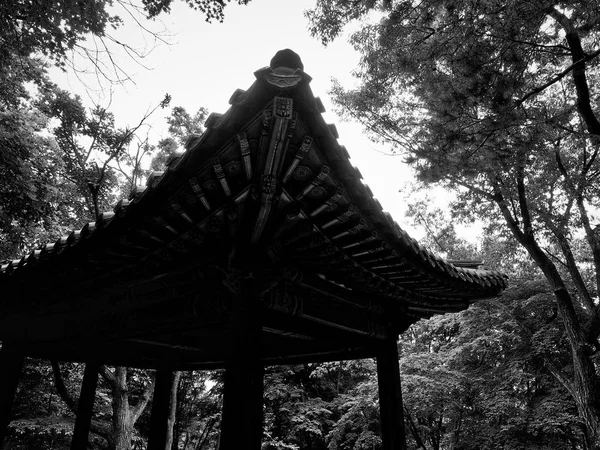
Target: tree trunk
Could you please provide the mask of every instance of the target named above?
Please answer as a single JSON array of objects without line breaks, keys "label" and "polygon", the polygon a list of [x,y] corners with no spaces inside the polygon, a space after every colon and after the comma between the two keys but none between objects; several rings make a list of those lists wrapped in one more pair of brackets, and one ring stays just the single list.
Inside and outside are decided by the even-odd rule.
[{"label": "tree trunk", "polygon": [[586,425],[590,448],[595,449],[600,449],[600,394],[594,365],[590,358],[590,349],[583,335],[571,302],[571,297],[567,290],[563,288],[555,291],[560,315],[567,333],[572,352],[574,374],[575,400],[579,415]]},{"label": "tree trunk", "polygon": [[179,383],[181,376],[181,371],[176,371],[173,375],[173,379],[171,389],[170,403],[169,410],[168,427],[167,440],[165,448],[168,450],[170,449],[177,450],[178,446],[178,442],[174,438],[174,429],[176,420],[177,400],[177,395]]},{"label": "tree trunk", "polygon": [[112,403],[113,411],[112,434],[112,438],[115,450],[131,450],[132,431],[133,425],[131,419],[130,408],[126,381],[127,369],[123,367],[115,367],[115,379],[112,389],[113,399]]},{"label": "tree trunk", "polygon": [[588,441],[591,449],[600,450],[600,385],[591,356],[592,352],[575,311],[573,299],[566,286],[557,268],[537,242],[530,223],[528,206],[525,196],[525,187],[523,177],[519,180],[519,203],[523,217],[523,231],[515,219],[502,195],[498,194],[495,199],[503,215],[510,230],[517,240],[526,250],[541,270],[549,284],[552,288],[555,296],[559,315],[563,323],[571,349],[574,373],[573,388],[570,392],[573,396],[577,406],[579,415],[587,427]]}]

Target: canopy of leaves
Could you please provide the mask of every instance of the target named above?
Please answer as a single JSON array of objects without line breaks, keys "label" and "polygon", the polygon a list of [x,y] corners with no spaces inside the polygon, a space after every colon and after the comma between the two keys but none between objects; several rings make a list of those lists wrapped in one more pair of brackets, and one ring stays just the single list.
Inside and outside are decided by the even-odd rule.
[{"label": "canopy of leaves", "polygon": [[360,85],[351,91],[334,84],[333,95],[342,112],[361,121],[376,140],[389,142],[414,166],[421,180],[455,187],[463,214],[497,223],[498,216],[519,245],[525,249],[551,285],[567,334],[573,357],[572,394],[589,431],[590,445],[600,447],[600,382],[595,361],[600,329],[600,311],[596,300],[600,289],[600,235],[596,229],[600,167],[598,159],[600,127],[594,89],[599,79],[600,31],[599,9],[584,1],[562,2],[427,0],[421,2],[401,1],[360,1],[324,0],[310,14],[313,32],[327,41],[339,34],[344,25],[355,19],[365,20],[350,39],[362,56],[356,73]]},{"label": "canopy of leaves", "polygon": [[[151,19],[162,13],[168,13],[173,0],[142,0],[141,5],[123,0],[96,0],[76,1],[66,0],[54,1],[32,0],[1,0],[0,5],[0,69],[3,73],[10,65],[18,64],[21,58],[26,58],[36,54],[48,57],[61,67],[70,56],[70,52],[80,45],[85,38],[91,35],[112,40],[109,31],[122,25],[122,20],[116,12],[114,6],[120,6],[128,15],[139,8]],[[222,21],[224,17],[224,9],[231,0],[184,0],[190,8],[200,11],[208,21],[216,20]],[[251,0],[235,0],[239,4],[246,4]]]},{"label": "canopy of leaves", "polygon": [[[214,20],[222,22],[224,18],[224,7],[233,0],[184,0],[187,5],[192,9],[197,10],[204,14],[207,22]],[[142,0],[144,7],[147,12],[149,17],[152,18],[164,12],[169,12],[173,0]],[[237,4],[242,5],[248,4],[251,0],[235,0]]]}]

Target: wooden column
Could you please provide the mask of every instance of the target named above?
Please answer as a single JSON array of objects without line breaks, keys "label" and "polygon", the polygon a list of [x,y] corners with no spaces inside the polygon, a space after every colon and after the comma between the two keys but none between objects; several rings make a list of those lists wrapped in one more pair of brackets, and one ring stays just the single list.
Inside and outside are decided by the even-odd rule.
[{"label": "wooden column", "polygon": [[71,444],[71,450],[83,450],[87,449],[90,426],[92,417],[99,370],[99,365],[96,363],[87,363],[85,367],[84,375],[78,403],[77,412],[73,436]]},{"label": "wooden column", "polygon": [[7,435],[8,427],[11,420],[11,412],[17,388],[20,375],[23,367],[24,357],[23,353],[15,349],[11,349],[9,344],[3,344],[0,350],[0,448],[2,448],[5,439]]},{"label": "wooden column", "polygon": [[150,423],[150,433],[147,450],[167,450],[167,443],[172,441],[168,438],[169,428],[169,421],[171,397],[171,392],[173,381],[173,371],[165,369],[158,369],[155,375],[155,382]]},{"label": "wooden column", "polygon": [[396,338],[394,337],[387,340],[382,344],[377,356],[377,368],[381,421],[383,450],[406,450],[406,441],[404,421],[397,346]]},{"label": "wooden column", "polygon": [[260,359],[261,336],[262,332],[260,302],[253,279],[243,279],[240,284],[240,292],[233,302],[229,332],[230,336],[231,354],[225,368],[222,418],[219,450],[237,450],[241,448],[248,450],[260,450],[262,438],[263,402],[263,377],[264,369]]}]

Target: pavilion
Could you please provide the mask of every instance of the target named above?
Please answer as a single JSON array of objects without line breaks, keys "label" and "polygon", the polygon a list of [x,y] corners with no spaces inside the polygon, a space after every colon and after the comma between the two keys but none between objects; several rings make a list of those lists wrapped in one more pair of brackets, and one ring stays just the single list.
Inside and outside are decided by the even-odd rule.
[{"label": "pavilion", "polygon": [[300,57],[288,49],[275,55],[270,65],[255,72],[256,80],[248,90],[235,90],[226,114],[211,114],[206,123],[206,133],[190,136],[184,153],[170,158],[164,172],[152,173],[144,189],[139,189],[80,230],[36,250],[21,259],[2,263],[0,270],[0,447],[10,419],[10,411],[24,356],[86,363],[72,449],[86,449],[99,364],[157,369],[149,449],[165,449],[171,373],[177,370],[225,368],[225,377],[220,450],[261,448],[263,368],[267,365],[375,357],[377,361],[383,444],[387,450],[405,448],[405,440],[396,337],[419,319],[465,309],[474,301],[499,295],[506,285],[506,277],[498,272],[479,269],[477,262],[447,262],[420,246],[397,225],[361,181],[360,171],[350,164],[347,150],[338,143],[335,126],[324,123],[322,102],[312,94]]}]

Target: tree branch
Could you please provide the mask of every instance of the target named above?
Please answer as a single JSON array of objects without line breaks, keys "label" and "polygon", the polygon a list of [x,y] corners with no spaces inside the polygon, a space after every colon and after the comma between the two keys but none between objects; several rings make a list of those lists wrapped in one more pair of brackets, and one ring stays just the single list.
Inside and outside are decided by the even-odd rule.
[{"label": "tree branch", "polygon": [[103,365],[99,365],[99,372],[103,379],[112,386],[112,385],[116,383],[116,378],[113,372],[110,371],[107,366]]},{"label": "tree branch", "polygon": [[53,371],[55,385],[57,392],[69,409],[73,414],[77,414],[77,410],[78,402],[68,391],[64,382],[61,371],[60,367],[57,361],[53,360],[52,359],[51,364]]},{"label": "tree branch", "polygon": [[570,73],[579,65],[595,58],[600,55],[600,48],[592,53],[585,56],[579,60],[575,62],[570,65],[564,70],[548,80],[547,82],[531,90],[515,103],[516,108],[517,107],[524,103],[528,99],[533,96],[543,91],[549,87],[556,83],[562,79]]},{"label": "tree branch", "polygon": [[136,405],[132,407],[131,414],[131,422],[133,426],[142,414],[151,398],[152,398],[155,384],[155,377],[147,384],[141,396]]},{"label": "tree branch", "polygon": [[586,74],[586,61],[600,54],[600,49],[588,55],[584,52],[579,34],[570,19],[563,13],[552,7],[549,11],[549,15],[561,25],[565,32],[565,38],[572,54],[573,67],[571,72],[577,95],[577,108],[586,125],[588,132],[594,135],[600,135],[600,123],[595,115],[591,105],[590,92]]},{"label": "tree branch", "polygon": [[[51,360],[51,365],[53,372],[56,389],[60,397],[73,414],[77,415],[78,399],[75,399],[68,391],[63,379],[60,367],[57,361]],[[109,425],[101,423],[100,421],[92,420],[90,424],[90,430],[96,434],[107,440],[109,439],[111,431]]]}]

